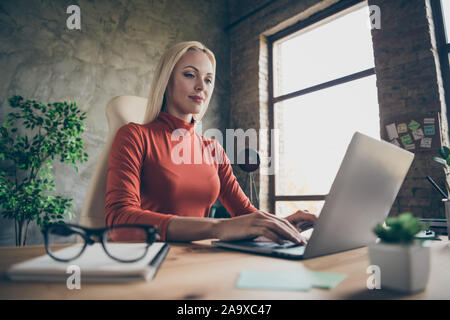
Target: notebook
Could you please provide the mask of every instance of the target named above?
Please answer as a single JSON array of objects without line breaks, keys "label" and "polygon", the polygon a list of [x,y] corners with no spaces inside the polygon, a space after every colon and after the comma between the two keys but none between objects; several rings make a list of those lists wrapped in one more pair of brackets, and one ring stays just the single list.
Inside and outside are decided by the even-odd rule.
[{"label": "notebook", "polygon": [[[71,275],[75,267],[79,270],[81,282],[114,282],[147,281],[152,280],[170,248],[169,244],[162,242],[154,242],[148,249],[146,256],[142,259],[136,262],[130,263],[124,263],[113,260],[106,254],[100,243],[96,243],[86,248],[82,255],[78,258],[69,262],[60,262],[56,261],[46,254],[14,265],[9,268],[6,273],[7,277],[12,280],[21,281],[60,282],[65,282]],[[116,243],[116,250],[129,250],[130,246],[142,244],[134,244]],[[78,243],[64,249],[68,252],[78,250],[82,243]]]}]

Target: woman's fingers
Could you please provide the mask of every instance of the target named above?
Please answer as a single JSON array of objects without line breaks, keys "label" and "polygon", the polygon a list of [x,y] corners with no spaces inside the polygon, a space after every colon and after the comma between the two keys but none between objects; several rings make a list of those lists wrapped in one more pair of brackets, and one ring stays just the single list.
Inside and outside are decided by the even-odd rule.
[{"label": "woman's fingers", "polygon": [[283,224],[290,229],[295,233],[296,231],[295,227],[290,223],[286,219],[278,217],[273,214],[272,214],[262,211],[262,212],[266,217],[270,219],[274,219]]},{"label": "woman's fingers", "polygon": [[298,210],[298,211],[286,217],[286,220],[296,227],[296,229],[300,232],[304,231],[310,228],[315,224],[316,220],[316,216],[305,211]]},{"label": "woman's fingers", "polygon": [[226,219],[219,224],[217,230],[218,238],[222,240],[228,241],[244,239],[250,239],[261,235],[277,243],[281,243],[286,239],[294,242],[295,243],[305,243],[305,239],[301,235],[299,231],[288,220],[262,211],[257,212],[229,219]]},{"label": "woman's fingers", "polygon": [[296,214],[296,218],[299,220],[305,220],[310,222],[313,223],[316,221],[317,217],[314,215],[308,212],[303,211],[299,210],[294,214]]},{"label": "woman's fingers", "polygon": [[[295,226],[285,219],[276,216],[272,214],[266,213],[268,212],[263,212],[267,218],[271,220],[275,220],[274,223],[279,226],[282,230],[288,232],[293,238],[294,236],[297,241],[294,242],[300,241],[301,236],[299,232],[299,231]],[[293,241],[295,240],[289,239]]]},{"label": "woman's fingers", "polygon": [[266,217],[266,219],[261,219],[257,222],[258,226],[262,227],[271,231],[277,234],[278,237],[285,239],[287,239],[296,243],[300,243],[303,241],[302,240],[301,236],[297,230],[293,231],[285,225],[281,223],[275,219],[270,219]]},{"label": "woman's fingers", "polygon": [[277,234],[273,232],[269,229],[268,228],[260,227],[257,233],[279,244],[282,244],[283,242],[283,241]]},{"label": "woman's fingers", "polygon": [[299,223],[295,226],[301,231],[299,232],[305,231],[313,227],[314,225],[314,224],[308,221],[303,221]]}]

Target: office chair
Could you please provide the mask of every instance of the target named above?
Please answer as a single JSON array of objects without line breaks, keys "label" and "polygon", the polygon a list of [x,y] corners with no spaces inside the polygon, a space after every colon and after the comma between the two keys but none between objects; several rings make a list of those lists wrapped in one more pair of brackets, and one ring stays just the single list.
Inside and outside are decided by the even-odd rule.
[{"label": "office chair", "polygon": [[108,137],[89,184],[84,201],[79,224],[86,227],[99,228],[105,226],[105,221],[104,213],[106,189],[108,160],[111,147],[116,134],[120,127],[131,122],[142,124],[145,114],[147,103],[147,99],[135,96],[119,96],[112,99],[107,103],[105,112],[108,124],[109,132]]}]

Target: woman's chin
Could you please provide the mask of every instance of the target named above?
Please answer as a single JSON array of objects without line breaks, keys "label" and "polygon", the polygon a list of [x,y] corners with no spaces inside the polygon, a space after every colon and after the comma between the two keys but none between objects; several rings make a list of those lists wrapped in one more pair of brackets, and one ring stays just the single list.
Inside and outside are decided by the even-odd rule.
[{"label": "woman's chin", "polygon": [[190,113],[195,114],[200,114],[203,109],[203,105],[198,105],[192,108]]},{"label": "woman's chin", "polygon": [[193,114],[197,115],[201,113],[204,107],[204,105],[202,104],[198,104],[192,103],[188,105],[183,106],[185,107],[183,109],[182,107],[183,113],[188,114]]}]

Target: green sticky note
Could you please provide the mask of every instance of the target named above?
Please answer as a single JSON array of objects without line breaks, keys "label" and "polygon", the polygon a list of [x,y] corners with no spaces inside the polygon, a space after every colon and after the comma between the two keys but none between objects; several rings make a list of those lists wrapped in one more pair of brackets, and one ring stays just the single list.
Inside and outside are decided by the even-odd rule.
[{"label": "green sticky note", "polygon": [[418,129],[419,127],[420,129],[420,124],[416,121],[415,120],[411,120],[409,124],[408,123],[408,128],[412,131],[414,131]]},{"label": "green sticky note", "polygon": [[285,272],[287,271],[260,271],[242,270],[236,284],[237,287],[243,289],[257,289],[280,290],[309,290],[312,285],[307,272],[299,270],[299,272],[293,271]]},{"label": "green sticky note", "polygon": [[413,143],[411,136],[408,133],[407,135],[401,136],[400,139],[404,145],[407,145]]},{"label": "green sticky note", "polygon": [[323,272],[313,271],[307,271],[309,272],[309,276],[313,286],[315,287],[329,289],[336,287],[346,276],[347,275]]},{"label": "green sticky note", "polygon": [[435,133],[435,125],[425,125],[424,127],[424,131],[425,135],[434,135]]},{"label": "green sticky note", "polygon": [[260,271],[242,270],[236,284],[237,287],[243,289],[255,289],[278,290],[299,290],[303,291],[311,289],[313,287],[328,289],[336,287],[347,275],[315,271],[311,271],[304,269],[300,269],[295,271]]}]

